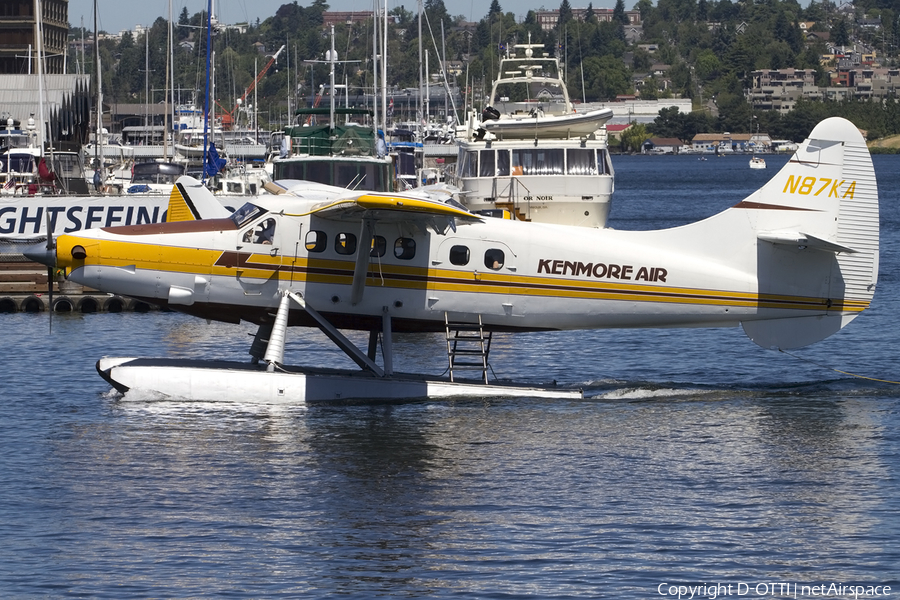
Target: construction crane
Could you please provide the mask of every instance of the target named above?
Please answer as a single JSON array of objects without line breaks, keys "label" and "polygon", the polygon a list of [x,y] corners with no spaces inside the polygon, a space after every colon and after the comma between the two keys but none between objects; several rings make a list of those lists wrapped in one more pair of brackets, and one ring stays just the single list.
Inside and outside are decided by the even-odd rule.
[{"label": "construction crane", "polygon": [[216,100],[216,104],[223,110],[222,119],[223,128],[230,129],[234,126],[237,112],[248,96],[255,88],[272,65],[276,63],[278,57],[285,47],[283,44],[279,49],[270,59],[264,67],[259,72],[253,81],[247,88],[244,93],[236,102],[234,107],[230,112],[226,109]]}]

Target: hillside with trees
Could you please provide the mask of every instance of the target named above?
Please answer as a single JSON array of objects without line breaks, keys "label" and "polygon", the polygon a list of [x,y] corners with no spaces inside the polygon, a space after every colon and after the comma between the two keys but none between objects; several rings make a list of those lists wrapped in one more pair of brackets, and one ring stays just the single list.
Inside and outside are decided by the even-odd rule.
[{"label": "hillside with trees", "polygon": [[[430,54],[430,72],[438,73],[438,52],[462,67],[455,83],[477,100],[483,98],[495,76],[501,48],[530,40],[555,52],[565,65],[571,98],[587,102],[612,100],[621,95],[635,95],[645,99],[676,97],[691,98],[695,111],[688,115],[665,109],[647,129],[648,134],[689,140],[696,132],[747,132],[754,123],[775,138],[801,140],[818,120],[833,115],[848,117],[871,138],[900,133],[900,111],[895,96],[864,101],[799,101],[790,113],[753,110],[746,97],[754,69],[814,69],[817,86],[832,85],[820,59],[830,51],[822,37],[807,37],[800,25],[813,23],[811,31],[826,32],[833,47],[857,44],[872,50],[881,66],[896,66],[899,0],[859,0],[849,15],[827,0],[811,2],[805,9],[795,0],[657,0],[639,0],[630,10],[640,11],[641,38],[628,43],[626,6],[618,0],[611,21],[598,19],[590,3],[582,19],[576,18],[569,0],[561,0],[556,28],[543,31],[534,9],[520,19],[493,0],[487,12],[476,24],[449,14],[442,0],[425,0],[421,43]],[[324,0],[316,0],[306,7],[295,2],[283,4],[272,17],[238,28],[220,26],[214,36],[216,96],[221,107],[230,111],[274,51],[284,44],[287,50],[257,86],[259,116],[265,126],[278,127],[289,119],[288,108],[308,105],[319,85],[328,80],[328,65],[308,61],[322,60],[331,40],[322,15],[330,8]],[[166,87],[168,22],[160,17],[145,35],[101,39],[100,52],[105,101],[120,103],[161,102]],[[206,14],[189,15],[184,8],[174,29],[174,64],[176,97],[186,104],[196,97],[199,104],[205,84]],[[401,7],[392,10],[388,33],[388,83],[393,89],[417,88],[419,75],[419,16]],[[335,46],[342,61],[336,77],[354,90],[373,92],[372,22],[336,25]],[[666,65],[665,80],[648,74],[656,64]],[[858,26],[863,18],[881,21],[877,28]],[[85,72],[93,71],[92,56],[84,57]],[[83,32],[71,27],[70,36],[78,40]]]}]

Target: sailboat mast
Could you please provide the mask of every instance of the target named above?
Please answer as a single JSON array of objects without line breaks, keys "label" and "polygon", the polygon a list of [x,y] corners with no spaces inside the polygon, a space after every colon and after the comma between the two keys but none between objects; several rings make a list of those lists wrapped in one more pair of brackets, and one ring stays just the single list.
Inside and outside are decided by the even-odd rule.
[{"label": "sailboat mast", "polygon": [[43,73],[42,67],[43,53],[42,7],[40,0],[35,0],[35,14],[36,18],[35,25],[36,52],[37,72],[39,88],[39,105],[40,133],[38,137],[39,147],[43,154],[44,140],[44,129],[45,125],[44,112]]},{"label": "sailboat mast", "polygon": [[[174,65],[171,65],[173,57],[172,23],[173,19],[172,8],[172,0],[169,0],[168,7],[169,11],[168,18],[168,51],[166,61],[166,87],[168,88],[169,80],[170,76],[174,73]],[[163,142],[164,161],[168,162],[168,141],[169,119],[169,95],[170,89],[174,91],[174,84],[172,87],[165,90],[164,95],[164,119]]]},{"label": "sailboat mast", "polygon": [[[206,55],[206,78],[203,133],[204,163],[208,162],[208,133],[210,110],[210,70],[211,52],[212,6],[212,0],[208,0],[208,19],[207,32]],[[203,182],[205,185],[207,170],[204,166],[203,173]]]},{"label": "sailboat mast", "polygon": [[388,27],[388,1],[384,0],[384,14],[382,44],[383,49],[382,56],[382,76],[381,80],[382,88],[382,116],[383,120],[382,131],[387,131],[387,80],[386,76],[387,72],[387,49]]},{"label": "sailboat mast", "polygon": [[97,124],[96,126],[94,154],[95,162],[95,168],[102,169],[100,149],[101,143],[102,113],[102,96],[100,89],[99,51],[98,36],[97,11],[97,0],[94,0],[93,8],[94,26],[94,56],[93,75],[95,79],[95,88],[97,100]]},{"label": "sailboat mast", "polygon": [[378,97],[378,34],[379,30],[378,23],[378,17],[380,9],[378,4],[378,0],[374,0],[373,5],[373,53],[372,57],[373,71],[373,92],[372,96],[373,102],[373,126],[377,130],[379,122]]},{"label": "sailboat mast", "polygon": [[332,24],[331,29],[331,48],[328,57],[330,65],[330,126],[332,130],[334,130],[335,124],[335,71],[336,53],[334,41],[334,27]]},{"label": "sailboat mast", "polygon": [[423,90],[423,84],[424,80],[423,71],[423,43],[422,36],[423,4],[422,0],[419,0],[418,5],[419,11],[418,20],[418,45],[419,67],[419,89],[417,107],[417,120],[421,120],[424,113],[423,105],[424,101]]}]

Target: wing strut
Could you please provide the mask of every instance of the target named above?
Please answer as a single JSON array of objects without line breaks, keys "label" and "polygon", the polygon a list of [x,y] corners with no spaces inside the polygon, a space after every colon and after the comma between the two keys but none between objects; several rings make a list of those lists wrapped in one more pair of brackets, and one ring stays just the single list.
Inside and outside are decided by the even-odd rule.
[{"label": "wing strut", "polygon": [[361,222],[359,241],[350,298],[351,305],[356,305],[362,300],[368,268],[369,260],[371,252],[372,241],[374,236],[374,221],[365,217]]}]

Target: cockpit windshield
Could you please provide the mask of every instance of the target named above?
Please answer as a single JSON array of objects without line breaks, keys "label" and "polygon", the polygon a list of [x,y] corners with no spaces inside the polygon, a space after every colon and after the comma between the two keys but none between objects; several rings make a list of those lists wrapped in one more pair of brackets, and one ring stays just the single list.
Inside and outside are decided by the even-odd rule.
[{"label": "cockpit windshield", "polygon": [[231,218],[238,228],[240,228],[245,224],[268,211],[260,207],[248,202],[246,203],[232,214]]}]

